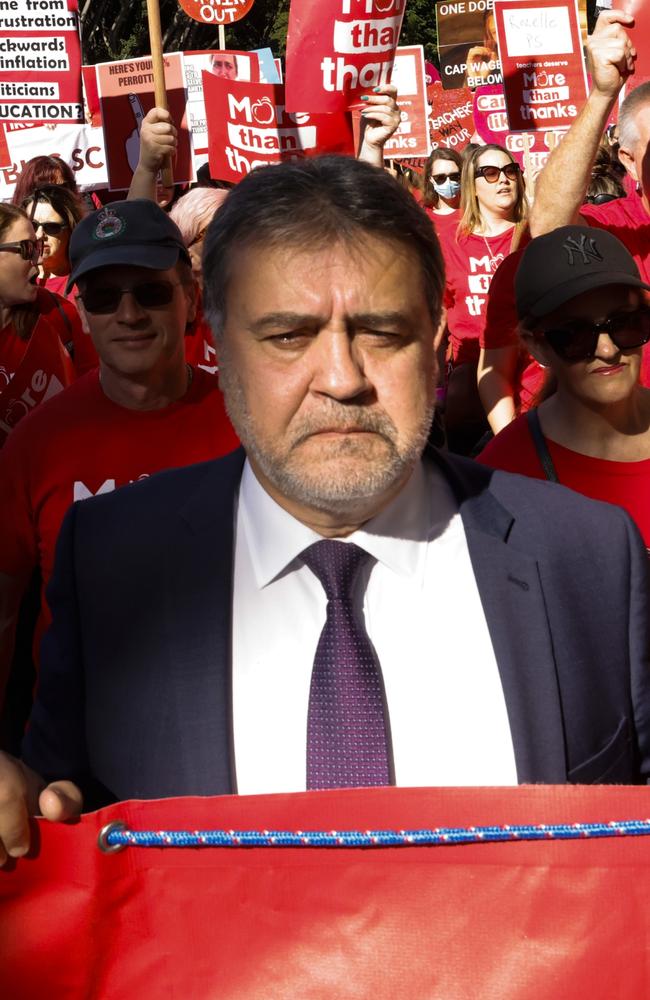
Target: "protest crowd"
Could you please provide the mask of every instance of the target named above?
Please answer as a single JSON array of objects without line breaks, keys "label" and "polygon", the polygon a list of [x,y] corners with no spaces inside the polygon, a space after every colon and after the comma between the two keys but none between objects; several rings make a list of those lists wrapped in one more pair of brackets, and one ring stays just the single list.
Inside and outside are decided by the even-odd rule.
[{"label": "protest crowd", "polygon": [[[363,73],[331,60],[321,98],[297,115],[290,87],[296,37],[288,36],[286,106],[273,107],[251,53],[203,56],[206,129],[190,141],[204,153],[185,180],[187,128],[173,108],[131,99],[120,152],[128,181],[81,188],[70,165],[47,144],[22,164],[0,213],[0,866],[28,852],[31,815],[61,821],[117,801],[189,795],[253,794],[383,785],[643,784],[650,779],[650,662],[647,567],[650,532],[650,79],[640,80],[633,16],[616,9],[602,11],[587,44],[565,121],[554,132],[516,131],[507,83],[493,83],[505,32],[494,14],[482,18],[453,91],[434,81],[419,86],[431,120],[444,93],[507,102],[511,131],[468,129],[457,146],[425,138],[425,156],[400,147],[409,113],[399,82],[363,86]],[[114,94],[107,90],[96,111],[108,117]],[[295,152],[294,131],[313,149]],[[185,179],[165,183],[168,168]]]}]

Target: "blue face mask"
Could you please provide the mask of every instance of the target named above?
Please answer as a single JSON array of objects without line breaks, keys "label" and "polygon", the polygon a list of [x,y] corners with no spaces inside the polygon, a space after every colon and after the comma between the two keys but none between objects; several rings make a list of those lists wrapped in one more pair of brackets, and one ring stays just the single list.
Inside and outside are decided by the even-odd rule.
[{"label": "blue face mask", "polygon": [[449,178],[442,184],[438,184],[432,180],[432,184],[434,189],[439,196],[449,200],[457,197],[460,191],[460,183]]}]

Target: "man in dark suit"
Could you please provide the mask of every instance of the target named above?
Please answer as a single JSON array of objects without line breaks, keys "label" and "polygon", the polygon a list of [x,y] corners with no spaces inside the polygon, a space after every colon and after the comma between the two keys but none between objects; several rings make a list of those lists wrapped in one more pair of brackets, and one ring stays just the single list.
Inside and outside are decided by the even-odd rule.
[{"label": "man in dark suit", "polygon": [[44,643],[40,687],[20,764],[5,758],[0,765],[0,838],[15,857],[27,848],[27,812],[38,807],[50,819],[64,819],[85,806],[131,797],[278,791],[371,784],[512,784],[518,782],[637,782],[650,772],[646,557],[642,542],[627,515],[545,483],[528,481],[437,454],[422,459],[433,410],[444,270],[435,232],[414,201],[383,172],[346,159],[322,158],[254,172],[232,192],[208,231],[204,256],[205,307],[217,339],[221,381],[230,417],[246,450],[222,460],[173,472],[73,506],[64,523],[49,597],[54,623]]}]

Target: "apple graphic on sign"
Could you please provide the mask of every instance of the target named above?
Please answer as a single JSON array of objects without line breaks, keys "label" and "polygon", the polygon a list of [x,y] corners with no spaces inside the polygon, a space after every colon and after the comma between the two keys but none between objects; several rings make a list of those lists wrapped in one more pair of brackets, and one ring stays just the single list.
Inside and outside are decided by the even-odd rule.
[{"label": "apple graphic on sign", "polygon": [[275,115],[274,107],[269,97],[263,97],[254,103],[251,108],[252,114],[256,122],[261,125],[268,125],[273,122]]}]

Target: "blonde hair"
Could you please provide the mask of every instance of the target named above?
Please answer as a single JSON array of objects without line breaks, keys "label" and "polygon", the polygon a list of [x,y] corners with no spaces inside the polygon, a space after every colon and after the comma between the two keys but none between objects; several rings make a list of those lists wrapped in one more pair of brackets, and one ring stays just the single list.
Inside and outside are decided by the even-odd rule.
[{"label": "blonde hair", "polygon": [[[457,236],[465,236],[482,229],[483,225],[483,220],[476,192],[476,173],[479,166],[479,159],[487,152],[492,151],[505,153],[512,163],[517,163],[516,159],[504,148],[496,144],[489,144],[475,148],[466,162],[462,173],[461,182],[460,219],[457,231]],[[528,206],[522,172],[517,176],[517,199],[513,209],[513,216],[512,220],[515,224],[512,242],[517,243],[527,223],[528,215]]]}]

